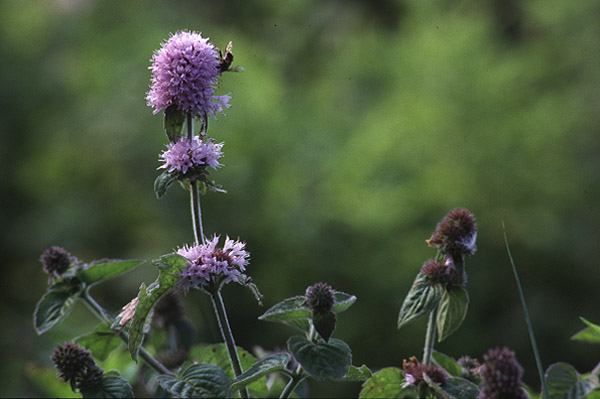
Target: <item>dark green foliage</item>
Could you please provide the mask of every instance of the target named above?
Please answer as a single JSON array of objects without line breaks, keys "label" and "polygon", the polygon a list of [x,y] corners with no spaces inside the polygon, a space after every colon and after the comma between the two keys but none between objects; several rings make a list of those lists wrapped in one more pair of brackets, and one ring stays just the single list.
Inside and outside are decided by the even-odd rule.
[{"label": "dark green foliage", "polygon": [[583,398],[599,386],[599,379],[597,375],[591,375],[583,378],[575,369],[572,365],[563,362],[551,365],[546,371],[545,376],[549,395],[551,399],[578,399]]},{"label": "dark green foliage", "polygon": [[231,396],[231,381],[226,372],[220,368],[212,364],[200,364],[192,362],[186,362],[180,369],[177,377],[170,375],[161,375],[157,377],[158,384],[176,397],[187,398],[227,398]]},{"label": "dark green foliage", "polygon": [[344,377],[348,371],[352,361],[352,355],[350,349],[347,344],[340,340],[336,339],[331,339],[328,343],[320,342],[312,342],[301,336],[293,336],[288,341],[288,348],[295,358],[306,372],[316,379],[323,379],[327,378],[340,379]]},{"label": "dark green foliage", "polygon": [[438,342],[442,341],[459,328],[466,316],[467,308],[469,301],[468,294],[465,288],[461,286],[454,286],[445,291],[439,304],[439,308],[437,314],[437,320]]},{"label": "dark green foliage", "polygon": [[50,329],[60,322],[68,316],[82,291],[82,286],[78,285],[73,285],[66,281],[61,281],[53,284],[43,296],[37,305],[34,314],[34,326],[37,333],[42,334]]},{"label": "dark green foliage", "polygon": [[103,374],[100,380],[100,384],[81,389],[82,398],[134,398],[132,388],[128,382],[121,377],[119,371],[114,370],[103,373]]},{"label": "dark green foliage", "polygon": [[145,262],[144,260],[101,260],[83,266],[77,273],[77,277],[83,282],[90,286],[97,283],[122,274],[136,267]]},{"label": "dark green foliage", "polygon": [[372,399],[379,398],[404,399],[417,398],[417,394],[413,388],[404,387],[405,380],[402,370],[395,368],[386,368],[377,372],[368,380],[363,385],[359,396],[361,399],[374,398]]},{"label": "dark green foliage", "polygon": [[74,340],[76,343],[89,349],[94,357],[99,360],[105,360],[111,352],[117,348],[123,341],[117,336],[115,331],[111,329],[105,324],[101,324],[93,332],[80,336]]},{"label": "dark green foliage", "polygon": [[405,298],[399,313],[397,327],[400,328],[406,324],[427,315],[439,305],[441,299],[444,294],[444,288],[440,284],[432,283],[423,273],[418,273],[408,293]]},{"label": "dark green foliage", "polygon": [[170,142],[177,142],[180,136],[186,117],[183,111],[177,109],[177,105],[171,105],[165,109],[164,114],[164,119],[163,124],[164,130]]},{"label": "dark green foliage", "polygon": [[288,353],[283,352],[270,356],[255,363],[247,370],[239,376],[234,379],[231,389],[234,391],[241,389],[254,381],[272,372],[284,370],[287,363],[292,356]]}]

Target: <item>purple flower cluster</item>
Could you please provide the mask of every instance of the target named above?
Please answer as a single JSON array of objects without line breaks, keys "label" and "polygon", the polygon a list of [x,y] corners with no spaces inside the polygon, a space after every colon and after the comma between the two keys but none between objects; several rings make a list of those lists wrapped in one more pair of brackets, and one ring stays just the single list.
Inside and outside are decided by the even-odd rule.
[{"label": "purple flower cluster", "polygon": [[193,169],[197,167],[211,167],[215,170],[222,165],[218,160],[223,156],[222,148],[225,143],[215,143],[213,139],[202,140],[199,136],[195,136],[190,140],[184,136],[175,143],[171,143],[167,145],[167,149],[160,154],[160,158],[165,163],[158,168],[163,168],[168,170],[168,172],[178,171],[186,174],[189,169]]},{"label": "purple flower cluster", "polygon": [[153,55],[151,61],[152,83],[146,98],[148,105],[155,108],[154,113],[164,110],[171,105],[176,105],[177,109],[190,113],[194,116],[214,115],[218,112],[222,113],[224,108],[229,108],[230,95],[214,96],[214,86],[219,82],[220,66],[221,62],[218,52],[212,43],[208,42],[208,38],[203,38],[200,33],[181,31],[171,36]]},{"label": "purple flower cluster", "polygon": [[480,369],[480,374],[483,380],[483,389],[478,399],[501,399],[505,398],[522,399],[526,399],[527,395],[521,387],[522,383],[521,380],[523,372],[523,368],[518,362],[513,351],[505,347],[489,350],[484,356],[484,362]]},{"label": "purple flower cluster", "polygon": [[438,384],[443,384],[446,382],[447,376],[446,372],[441,368],[434,365],[426,366],[425,364],[421,363],[414,356],[409,358],[409,360],[403,359],[403,371],[405,378],[404,388],[413,385],[417,385],[424,380],[423,374],[425,374],[434,382]]},{"label": "purple flower cluster", "polygon": [[240,277],[244,277],[242,274],[248,264],[249,254],[245,249],[245,243],[226,237],[224,246],[221,248],[217,246],[220,236],[214,236],[212,240],[208,240],[206,244],[202,244],[193,246],[185,246],[177,250],[178,254],[188,259],[189,263],[182,273],[179,283],[186,292],[191,288],[196,288],[209,285],[213,277],[225,276],[225,283],[232,281],[236,281],[241,282]]}]

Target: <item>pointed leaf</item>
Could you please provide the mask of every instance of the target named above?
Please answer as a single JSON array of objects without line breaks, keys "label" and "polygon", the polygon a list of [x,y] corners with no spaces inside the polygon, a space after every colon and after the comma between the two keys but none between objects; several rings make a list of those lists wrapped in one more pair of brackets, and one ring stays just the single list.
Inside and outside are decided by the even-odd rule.
[{"label": "pointed leaf", "polygon": [[469,299],[467,292],[462,286],[453,286],[450,290],[446,290],[440,302],[437,317],[438,342],[441,342],[459,328],[466,316]]},{"label": "pointed leaf", "polygon": [[177,377],[170,375],[161,375],[157,377],[158,384],[176,397],[187,398],[205,397],[206,398],[227,398],[231,396],[231,381],[226,372],[214,365],[210,364],[199,364],[191,362],[186,362],[182,367]]},{"label": "pointed leaf", "polygon": [[372,377],[372,372],[367,366],[363,364],[360,368],[355,366],[351,365],[347,373],[342,380],[345,381],[364,381]]},{"label": "pointed leaf", "polygon": [[115,331],[110,329],[106,324],[102,324],[96,328],[95,331],[81,336],[75,339],[76,343],[89,349],[92,353],[93,357],[99,360],[106,360],[109,354],[121,344],[121,339],[116,335]]},{"label": "pointed leaf", "polygon": [[546,370],[546,379],[549,396],[552,399],[575,399],[584,397],[599,386],[598,376],[592,375],[587,378],[583,378],[575,369],[571,364],[559,362],[552,365]]},{"label": "pointed leaf", "polygon": [[107,371],[102,375],[101,382],[98,386],[89,387],[81,391],[83,398],[133,398],[133,391],[130,384],[120,376],[119,372],[115,370]]},{"label": "pointed leaf", "polygon": [[581,330],[577,333],[572,336],[571,340],[587,342],[592,343],[600,343],[600,335],[597,334],[593,329],[589,327],[585,327],[585,328]]},{"label": "pointed leaf", "polygon": [[82,291],[83,287],[79,285],[73,285],[69,282],[65,281],[54,283],[41,298],[36,307],[34,314],[34,327],[39,336],[49,330],[61,321],[68,316]]},{"label": "pointed leaf", "polygon": [[336,314],[342,312],[346,310],[355,303],[357,299],[356,296],[348,294],[338,291],[334,291],[335,302],[334,303],[333,310]]},{"label": "pointed leaf", "polygon": [[463,373],[462,368],[455,359],[444,354],[440,352],[433,351],[432,355],[434,363],[441,367],[449,374],[456,377],[462,377]]},{"label": "pointed leaf", "polygon": [[94,262],[83,268],[78,271],[77,276],[85,283],[89,286],[93,284],[124,273],[132,269],[145,262],[144,260],[100,260],[102,261]]},{"label": "pointed leaf", "polygon": [[[210,363],[215,365],[226,371],[230,379],[234,379],[235,375],[233,370],[225,344],[216,344],[207,346],[198,346],[194,347],[190,350],[189,357],[190,358],[200,363]],[[251,396],[260,397],[264,397],[268,395],[269,390],[266,384],[266,378],[260,378],[248,384],[248,390]],[[247,351],[240,347],[236,347],[242,370],[250,370],[258,361]]]},{"label": "pointed leaf", "polygon": [[178,141],[186,117],[185,114],[182,110],[178,110],[176,105],[173,104],[167,107],[164,112],[164,120],[163,124],[165,132],[170,141],[174,142]]},{"label": "pointed leaf", "polygon": [[600,337],[600,326],[590,322],[584,318],[582,317],[579,318],[595,333]]},{"label": "pointed leaf", "polygon": [[395,368],[386,368],[377,372],[363,384],[362,389],[359,395],[360,399],[381,398],[402,399],[417,398],[417,394],[413,388],[404,386],[406,382],[402,370]]},{"label": "pointed leaf", "polygon": [[444,384],[442,384],[441,388],[452,397],[459,399],[477,399],[480,392],[479,387],[473,383],[463,378],[455,377],[449,377]]},{"label": "pointed leaf", "polygon": [[444,289],[440,284],[435,284],[429,281],[427,277],[422,273],[418,273],[401,307],[398,320],[397,327],[400,328],[411,321],[416,320],[426,315],[437,306],[442,296]]},{"label": "pointed leaf", "polygon": [[154,183],[154,190],[156,195],[159,199],[164,196],[166,192],[173,182],[174,183],[178,178],[179,174],[175,171],[171,172],[165,171],[159,175],[156,179]]},{"label": "pointed leaf", "polygon": [[287,363],[291,357],[290,353],[282,352],[266,358],[257,362],[250,368],[235,379],[231,387],[232,391],[236,391],[244,387],[254,381],[272,372],[284,370]]},{"label": "pointed leaf", "polygon": [[187,260],[183,257],[177,254],[167,254],[156,260],[151,263],[159,269],[159,275],[156,281],[147,287],[143,283],[138,294],[138,303],[135,314],[130,326],[128,347],[133,360],[137,361],[138,350],[142,342],[145,331],[145,327],[148,323],[148,317],[154,304],[169,290],[178,282],[180,273],[187,264]]},{"label": "pointed leaf", "polygon": [[337,323],[336,315],[333,311],[325,312],[313,312],[313,316],[312,318],[314,327],[323,339],[327,342],[336,328],[336,321]]},{"label": "pointed leaf", "polygon": [[295,358],[301,365],[304,370],[316,379],[332,378],[339,379],[345,376],[348,371],[352,361],[352,355],[350,349],[346,343],[338,339],[332,339],[327,343],[318,342],[314,343],[301,336],[292,336],[288,341],[288,348]]}]

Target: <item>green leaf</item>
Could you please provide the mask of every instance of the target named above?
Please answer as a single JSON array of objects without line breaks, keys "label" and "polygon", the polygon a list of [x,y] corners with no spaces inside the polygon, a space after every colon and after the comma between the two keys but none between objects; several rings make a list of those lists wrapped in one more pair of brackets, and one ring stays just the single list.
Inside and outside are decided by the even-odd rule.
[{"label": "green leaf", "polygon": [[144,260],[101,260],[103,261],[93,262],[86,267],[78,271],[77,276],[85,283],[89,286],[93,284],[124,273],[132,269],[145,262]]},{"label": "green leaf", "polygon": [[176,397],[187,398],[203,397],[208,398],[227,398],[231,396],[231,381],[226,372],[213,364],[199,364],[191,362],[186,362],[181,368],[177,377],[170,375],[161,375],[157,377],[158,384]]},{"label": "green leaf", "polygon": [[433,351],[432,356],[434,363],[443,368],[446,372],[452,376],[458,377],[462,377],[463,373],[462,368],[457,362],[456,360],[440,352]]},{"label": "green leaf", "polygon": [[600,343],[600,335],[597,334],[593,329],[589,327],[585,327],[585,328],[581,330],[575,334],[571,337],[571,340],[580,341],[591,343]]},{"label": "green leaf", "polygon": [[477,399],[480,392],[479,387],[473,383],[463,378],[455,377],[449,377],[444,384],[440,387],[452,397],[462,399]]},{"label": "green leaf", "polygon": [[325,312],[313,312],[313,317],[312,315],[313,324],[316,330],[325,341],[327,342],[336,328],[336,321],[337,323],[336,315],[333,311]]},{"label": "green leaf", "polygon": [[85,347],[91,351],[94,358],[104,361],[112,351],[118,348],[122,341],[117,335],[115,331],[110,329],[106,324],[102,324],[96,328],[95,331],[81,336],[75,339],[76,343]]},{"label": "green leaf", "polygon": [[332,339],[325,343],[320,342],[314,343],[301,336],[292,336],[288,341],[288,348],[295,358],[301,365],[304,370],[316,379],[332,378],[339,379],[345,376],[348,371],[352,361],[352,355],[350,349],[346,343],[338,339]]},{"label": "green leaf", "polygon": [[83,289],[83,285],[74,285],[69,281],[62,281],[56,283],[49,287],[47,292],[41,298],[36,307],[34,314],[34,327],[39,336],[49,330],[61,321],[68,316],[81,293]]},{"label": "green leaf", "polygon": [[[207,346],[197,346],[192,348],[189,353],[189,357],[200,363],[210,363],[215,365],[226,371],[230,378],[234,379],[235,375],[230,361],[226,345],[224,344],[216,344]],[[266,382],[266,378],[261,378],[254,381],[248,385],[248,390],[251,396],[260,397],[266,397],[269,391]],[[246,371],[253,367],[258,361],[247,351],[240,347],[236,347],[242,369]]]},{"label": "green leaf", "polygon": [[574,367],[569,364],[560,362],[552,365],[546,370],[546,379],[549,395],[551,399],[575,399],[584,397],[598,387],[599,383],[598,376],[592,375],[586,378],[584,378],[576,371]]},{"label": "green leaf", "polygon": [[165,132],[170,141],[174,142],[178,141],[184,123],[186,118],[185,114],[182,110],[178,110],[176,105],[173,104],[167,107],[164,112],[164,120],[163,124]]},{"label": "green leaf", "polygon": [[440,302],[437,317],[438,342],[441,342],[459,328],[466,316],[469,299],[467,292],[462,286],[453,286],[450,290],[446,290]]},{"label": "green leaf", "polygon": [[187,260],[183,257],[177,254],[167,254],[156,260],[151,263],[159,269],[159,275],[156,281],[147,287],[142,283],[138,297],[138,304],[129,331],[129,338],[128,347],[133,360],[137,361],[138,351],[143,339],[148,317],[153,306],[161,297],[176,284],[179,279],[179,274],[187,264]]},{"label": "green leaf", "polygon": [[175,171],[171,172],[167,171],[162,172],[156,179],[154,183],[154,190],[156,195],[159,199],[164,196],[166,192],[173,182],[174,183],[178,178],[179,174]]},{"label": "green leaf", "polygon": [[251,367],[235,379],[231,387],[232,391],[236,391],[272,372],[284,370],[287,363],[292,356],[288,353],[282,352],[268,357],[257,362]]},{"label": "green leaf", "polygon": [[83,398],[133,398],[133,391],[130,384],[120,376],[119,372],[115,370],[107,371],[102,375],[101,382],[98,386],[89,387],[81,391]]},{"label": "green leaf", "polygon": [[355,366],[351,365],[347,373],[342,380],[345,381],[363,381],[368,379],[372,377],[372,371],[364,364],[359,368]]},{"label": "green leaf", "polygon": [[595,333],[600,337],[600,326],[590,322],[584,318],[582,317],[580,317],[580,321],[581,320]]},{"label": "green leaf", "polygon": [[417,394],[412,387],[404,387],[405,380],[402,370],[395,368],[386,368],[377,372],[363,384],[362,389],[358,397],[362,399],[375,398],[381,398],[400,399],[417,398]]},{"label": "green leaf", "polygon": [[418,319],[426,315],[436,307],[440,301],[444,288],[439,284],[432,284],[424,274],[418,273],[401,307],[398,320],[397,327],[400,328],[410,322]]},{"label": "green leaf", "polygon": [[[309,319],[311,319],[311,311],[303,305],[305,298],[304,296],[296,296],[291,298],[286,299],[279,303],[273,306],[260,316],[258,317],[260,320],[278,322],[292,326],[306,332],[310,326]],[[334,291],[335,302],[333,308],[333,312],[340,313],[348,309],[357,299],[354,295],[350,295],[339,291]]]}]

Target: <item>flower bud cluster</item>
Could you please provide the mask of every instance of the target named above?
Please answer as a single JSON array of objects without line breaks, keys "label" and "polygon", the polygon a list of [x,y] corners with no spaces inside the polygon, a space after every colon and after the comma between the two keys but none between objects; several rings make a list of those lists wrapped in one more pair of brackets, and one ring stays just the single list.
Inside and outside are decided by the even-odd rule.
[{"label": "flower bud cluster", "polygon": [[75,260],[68,251],[61,247],[54,246],[44,251],[40,258],[41,263],[42,262],[44,271],[50,276],[56,277],[60,277],[70,266]]},{"label": "flower bud cluster", "polygon": [[403,370],[405,378],[404,386],[418,385],[420,382],[424,381],[424,375],[427,375],[434,383],[442,384],[446,382],[447,376],[446,372],[440,367],[433,365],[427,366],[424,364],[419,362],[416,357],[412,356],[409,360],[403,359]]},{"label": "flower bud cluster", "polygon": [[59,378],[66,382],[69,382],[73,390],[84,390],[100,383],[103,372],[103,370],[96,365],[89,350],[73,342],[67,342],[55,348],[51,358],[57,369]]},{"label": "flower bud cluster", "polygon": [[516,353],[505,347],[501,349],[499,348],[489,350],[484,356],[484,362],[480,369],[480,374],[483,380],[483,389],[478,399],[500,399],[505,398],[524,399],[528,397],[522,387],[521,377],[523,373],[523,369],[516,359],[515,354]]},{"label": "flower bud cluster", "polygon": [[439,283],[447,287],[460,285],[464,285],[466,278],[464,274],[460,276],[452,264],[446,264],[430,259],[423,264],[421,271],[432,283]]},{"label": "flower bud cluster", "polygon": [[474,216],[466,209],[462,208],[458,208],[453,210],[440,221],[431,237],[427,242],[430,247],[436,247],[440,249],[443,254],[449,255],[454,258],[462,256],[469,256],[474,254],[476,250],[475,242],[477,235],[477,227]]},{"label": "flower bud cluster", "polygon": [[334,291],[330,285],[320,282],[308,287],[305,294],[305,305],[313,311],[321,313],[332,311],[335,301]]}]

